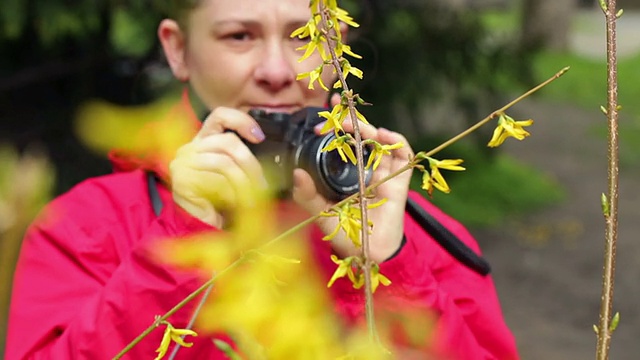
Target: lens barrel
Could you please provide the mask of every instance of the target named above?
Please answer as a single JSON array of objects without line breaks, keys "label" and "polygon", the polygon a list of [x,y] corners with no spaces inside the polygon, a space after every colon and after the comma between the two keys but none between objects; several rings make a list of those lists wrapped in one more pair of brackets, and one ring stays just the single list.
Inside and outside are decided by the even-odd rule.
[{"label": "lens barrel", "polygon": [[[344,162],[336,150],[328,151],[320,151],[324,148],[335,138],[335,134],[331,133],[323,136],[310,136],[299,146],[294,157],[295,166],[304,169],[310,174],[314,181],[318,192],[322,194],[326,199],[337,201],[358,192],[359,186],[358,171],[357,166],[349,161]],[[365,169],[365,183],[369,185],[372,174],[372,169]],[[368,159],[370,152],[366,146],[363,150],[365,164]],[[355,152],[355,148],[351,147]]]}]

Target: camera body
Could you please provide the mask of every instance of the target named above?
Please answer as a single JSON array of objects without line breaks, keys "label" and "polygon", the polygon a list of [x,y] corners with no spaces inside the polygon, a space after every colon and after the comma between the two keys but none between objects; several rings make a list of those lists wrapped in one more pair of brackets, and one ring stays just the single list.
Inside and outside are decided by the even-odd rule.
[{"label": "camera body", "polygon": [[[252,109],[249,113],[258,123],[265,135],[265,140],[258,144],[245,143],[261,163],[269,186],[279,198],[290,198],[293,187],[293,169],[300,168],[306,170],[312,177],[318,192],[329,200],[338,201],[358,191],[359,185],[357,167],[350,162],[344,162],[336,151],[321,152],[336,136],[333,132],[323,135],[315,134],[314,127],[325,120],[317,114],[327,109],[314,107],[306,107],[292,114],[282,113],[271,113],[258,109]],[[365,183],[369,185],[372,175],[372,169],[365,169]],[[363,151],[365,163],[371,152],[365,147]]]}]

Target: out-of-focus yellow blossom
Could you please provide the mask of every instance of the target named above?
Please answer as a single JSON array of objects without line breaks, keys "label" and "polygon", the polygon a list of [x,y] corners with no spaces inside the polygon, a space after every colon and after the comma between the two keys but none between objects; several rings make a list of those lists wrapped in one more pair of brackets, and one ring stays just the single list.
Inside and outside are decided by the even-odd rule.
[{"label": "out-of-focus yellow blossom", "polygon": [[459,171],[465,170],[464,167],[459,166],[463,161],[462,159],[450,160],[437,160],[430,157],[426,157],[429,163],[430,171],[426,170],[423,171],[423,176],[422,189],[426,190],[429,195],[432,195],[433,189],[435,188],[445,193],[450,193],[450,188],[439,170],[440,169]]},{"label": "out-of-focus yellow blossom", "polygon": [[498,120],[498,124],[494,131],[491,139],[488,144],[489,147],[496,147],[501,145],[508,137],[512,137],[521,140],[530,135],[524,128],[533,124],[533,120],[532,119],[517,121],[505,114],[501,114]]},{"label": "out-of-focus yellow blossom", "polygon": [[166,354],[171,343],[173,341],[184,347],[191,347],[194,343],[185,342],[182,336],[190,335],[193,336],[197,336],[197,333],[195,331],[187,329],[176,329],[171,323],[164,321],[161,323],[166,325],[166,326],[160,346],[155,350],[158,354],[155,360],[159,360],[163,358]]},{"label": "out-of-focus yellow blossom", "polygon": [[178,107],[174,99],[163,99],[148,105],[140,106],[120,106],[102,101],[91,101],[82,106],[76,117],[76,131],[78,135],[90,148],[101,153],[106,153],[114,148],[144,158],[152,157],[162,162],[172,160],[179,147],[189,142],[197,131],[195,124],[195,119],[190,118],[189,114]]},{"label": "out-of-focus yellow blossom", "polygon": [[[303,241],[292,241],[285,244],[276,243],[268,254],[263,253],[233,270],[233,276],[221,277],[217,283],[211,299],[204,306],[196,324],[198,328],[208,331],[228,333],[235,340],[240,352],[252,359],[308,358],[315,359],[334,358],[344,351],[344,344],[340,341],[341,332],[336,330],[338,320],[333,312],[328,295],[322,288],[321,278],[314,266],[312,258]],[[301,263],[294,265],[290,253],[282,257],[281,252],[293,252],[295,257],[301,259]]]},{"label": "out-of-focus yellow blossom", "polygon": [[368,161],[365,168],[369,168],[373,163],[373,170],[376,170],[381,160],[384,155],[390,155],[392,150],[401,148],[405,145],[401,142],[395,144],[387,145],[382,145],[376,141],[368,139],[363,141],[364,145],[372,146]]},{"label": "out-of-focus yellow blossom", "polygon": [[204,269],[206,274],[220,271],[248,252],[258,248],[277,236],[285,229],[289,227],[294,220],[290,218],[290,214],[284,214],[278,211],[275,203],[266,192],[251,187],[243,190],[248,201],[238,203],[233,213],[227,214],[232,217],[224,231],[215,231],[202,233],[178,239],[168,240],[159,244],[154,250],[160,261],[167,262],[182,267]]},{"label": "out-of-focus yellow blossom", "polygon": [[345,162],[347,162],[347,157],[353,164],[357,164],[357,159],[350,144],[352,137],[349,133],[335,138],[326,146],[321,150],[322,152],[334,150],[337,150],[341,158]]},{"label": "out-of-focus yellow blossom", "polygon": [[213,342],[216,347],[225,354],[226,357],[230,360],[242,360],[242,358],[235,350],[230,344],[223,340],[219,339],[213,339]]}]

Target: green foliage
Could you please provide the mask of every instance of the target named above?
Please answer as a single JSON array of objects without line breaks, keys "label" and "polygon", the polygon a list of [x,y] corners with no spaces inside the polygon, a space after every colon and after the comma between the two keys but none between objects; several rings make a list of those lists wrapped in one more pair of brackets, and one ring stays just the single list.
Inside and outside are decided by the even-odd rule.
[{"label": "green foliage", "polygon": [[452,124],[452,128],[466,127],[487,115],[499,105],[503,105],[502,88],[507,84],[531,84],[528,57],[519,54],[516,46],[507,41],[492,37],[474,10],[455,10],[442,3],[428,2],[416,2],[411,5],[397,1],[370,0],[370,7],[362,9],[359,18],[370,19],[362,22],[362,28],[353,36],[352,47],[356,53],[363,55],[363,59],[353,64],[365,72],[365,80],[360,83],[352,82],[356,90],[361,93],[364,99],[374,104],[375,110],[367,112],[366,116],[376,124],[394,129],[397,128],[398,105],[402,106],[409,119],[402,119],[411,123],[418,129],[423,128],[420,124],[434,119],[425,119],[424,105],[438,103],[450,98],[451,107],[458,114],[451,114],[445,121]]},{"label": "green foliage", "polygon": [[27,2],[23,0],[5,0],[0,3],[0,28],[2,37],[9,38],[15,38],[20,35],[26,22],[27,14]]},{"label": "green foliage", "polygon": [[149,12],[138,14],[133,12],[125,7],[120,6],[113,9],[110,30],[110,41],[116,53],[136,57],[142,57],[150,51],[155,42],[156,34],[155,29],[157,25],[157,16]]},{"label": "green foliage", "polygon": [[[490,157],[477,152],[467,141],[462,141],[451,146],[435,156],[439,158],[461,158],[466,161],[462,164],[467,171],[447,173],[447,178],[452,193],[446,194],[436,191],[430,200],[444,211],[468,226],[477,228],[481,227],[496,226],[502,223],[507,219],[522,215],[562,201],[565,197],[564,189],[553,179],[538,170],[519,162],[506,154]],[[424,193],[420,188],[421,180],[419,172],[414,172],[411,188]],[[419,143],[434,143],[434,140],[423,140]]]},{"label": "green foliage", "polygon": [[141,56],[146,54],[155,43],[155,27],[159,18],[166,10],[165,0],[135,0],[123,2],[111,2],[87,0],[68,1],[60,0],[4,0],[0,5],[0,40],[18,40],[26,33],[33,32],[44,48],[60,45],[66,39],[86,40],[99,35],[106,30],[109,34],[110,44],[117,54],[129,56]]}]

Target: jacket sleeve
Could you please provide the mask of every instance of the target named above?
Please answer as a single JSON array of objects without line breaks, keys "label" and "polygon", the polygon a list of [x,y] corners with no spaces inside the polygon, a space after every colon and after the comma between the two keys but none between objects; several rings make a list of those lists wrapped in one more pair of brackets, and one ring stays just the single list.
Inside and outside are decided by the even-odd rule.
[{"label": "jacket sleeve", "polygon": [[[183,272],[151,261],[148,252],[158,239],[183,235],[187,232],[212,230],[209,226],[183,214],[177,206],[165,206],[161,215],[153,220],[141,239],[133,239],[123,222],[139,220],[133,219],[104,217],[106,223],[87,226],[86,219],[88,209],[97,208],[68,201],[54,201],[43,217],[30,228],[24,240],[14,280],[6,350],[6,359],[111,359],[154,321],[155,316],[164,314],[203,282],[198,274]],[[154,331],[129,353],[124,359],[148,359],[153,357],[163,331]],[[185,307],[170,319],[176,326],[187,323],[191,307]],[[96,210],[108,212],[112,210],[106,206]],[[97,201],[95,197],[85,196],[81,198]],[[118,225],[107,223],[118,220]]]},{"label": "jacket sleeve", "polygon": [[[380,272],[391,280],[391,286],[379,286],[375,294],[377,311],[380,304],[397,318],[402,311],[411,318],[411,311],[426,308],[435,319],[428,329],[419,329],[420,334],[429,334],[422,344],[430,344],[427,351],[439,359],[513,360],[518,358],[515,341],[504,321],[494,285],[490,276],[484,277],[465,267],[443,250],[437,242],[406,214],[404,229],[407,242],[396,256],[380,264]],[[340,310],[347,319],[362,321],[364,306],[362,291],[354,289],[348,279],[342,278],[334,283],[332,290]],[[409,192],[412,198],[473,250],[480,254],[478,244],[463,226],[428,202],[416,192]],[[326,256],[318,259],[329,277],[336,267]],[[380,311],[382,318],[387,317]]]}]

